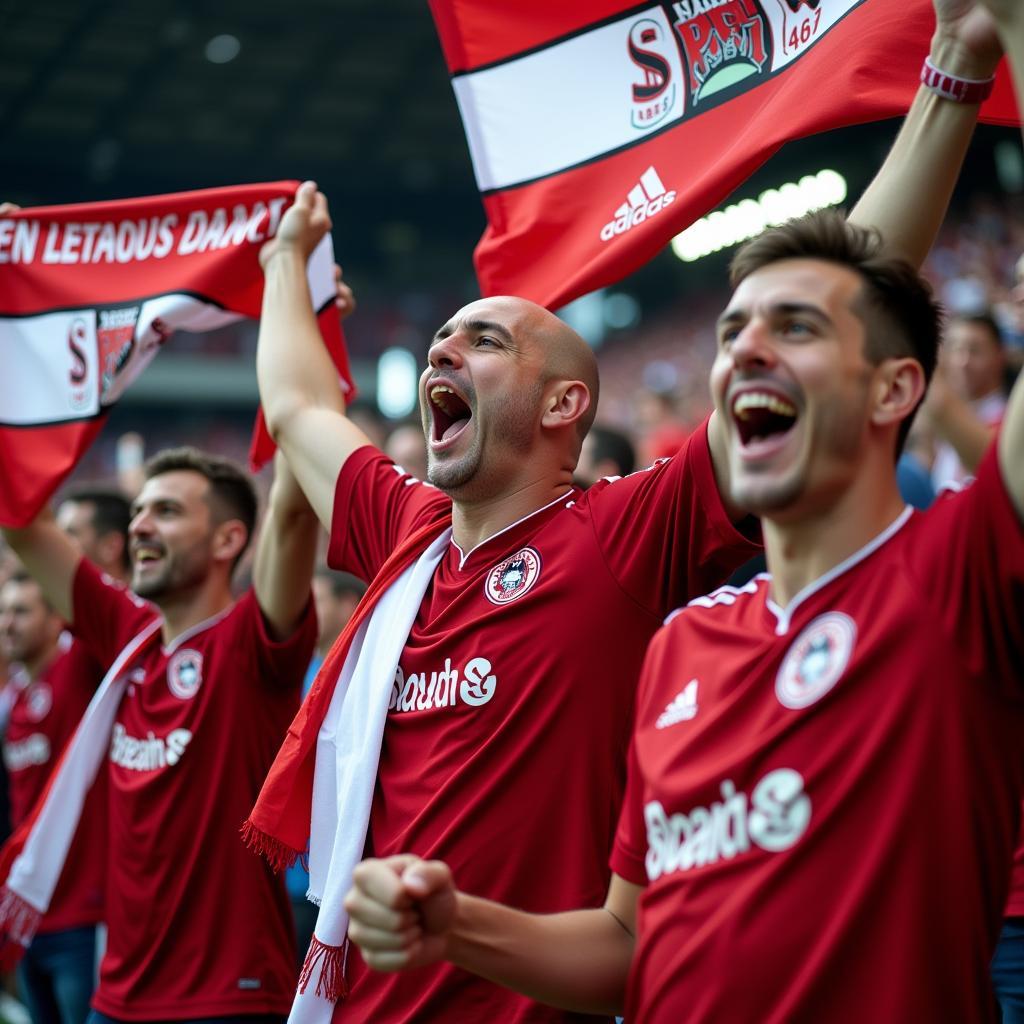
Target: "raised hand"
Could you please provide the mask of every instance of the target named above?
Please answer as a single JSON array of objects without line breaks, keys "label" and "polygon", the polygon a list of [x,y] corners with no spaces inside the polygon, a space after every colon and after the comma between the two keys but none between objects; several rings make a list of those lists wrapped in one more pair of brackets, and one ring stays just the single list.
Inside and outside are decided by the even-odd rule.
[{"label": "raised hand", "polygon": [[[933,45],[933,58],[942,70],[966,77],[981,79],[991,77],[1002,54],[1003,49],[992,13],[976,0],[933,0],[936,16],[936,30]],[[1019,0],[1006,0],[1005,7],[1014,6]],[[1003,0],[991,0],[994,4]]]},{"label": "raised hand", "polygon": [[456,893],[449,868],[440,861],[425,861],[412,855],[399,855],[384,859],[364,861],[355,869],[352,888],[345,899],[345,907],[350,916],[349,938],[358,945],[366,964],[379,971],[395,972],[438,962],[446,958],[449,939],[455,919]]},{"label": "raised hand", "polygon": [[295,252],[306,260],[332,226],[325,194],[319,191],[315,182],[307,181],[299,186],[293,204],[284,214],[275,237],[264,244],[260,252],[260,262],[264,269],[276,253],[286,250]]}]

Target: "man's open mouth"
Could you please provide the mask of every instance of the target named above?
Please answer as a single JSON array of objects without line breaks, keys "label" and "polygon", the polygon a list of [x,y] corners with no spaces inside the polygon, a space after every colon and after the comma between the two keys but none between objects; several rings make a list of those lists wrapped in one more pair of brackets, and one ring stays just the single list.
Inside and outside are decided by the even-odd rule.
[{"label": "man's open mouth", "polygon": [[428,393],[432,416],[432,441],[437,444],[451,440],[467,426],[472,417],[472,413],[466,401],[449,386],[444,384],[428,385]]},{"label": "man's open mouth", "polygon": [[775,391],[751,389],[742,391],[733,398],[731,410],[742,445],[747,447],[760,441],[771,439],[781,440],[781,436],[789,432],[796,423],[798,416],[796,407],[787,399]]}]

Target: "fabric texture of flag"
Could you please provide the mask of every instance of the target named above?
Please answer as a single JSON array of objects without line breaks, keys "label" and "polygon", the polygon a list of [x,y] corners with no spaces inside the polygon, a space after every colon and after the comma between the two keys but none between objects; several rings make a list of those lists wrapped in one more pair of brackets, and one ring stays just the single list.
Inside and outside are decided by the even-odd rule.
[{"label": "fabric texture of flag", "polygon": [[[634,5],[608,0],[429,0],[463,121],[488,224],[474,256],[482,294],[518,294],[552,308],[620,279],[654,256],[668,241],[726,197],[787,141],[830,129],[903,114],[913,100],[935,20],[931,0],[692,0]],[[994,123],[1017,124],[1011,81],[1004,64],[981,118]]]},{"label": "fabric texture of flag", "polygon": [[[0,344],[5,368],[0,377],[0,524],[17,527],[30,521],[74,466],[102,427],[108,411],[177,329],[204,332],[247,317],[259,317],[264,280],[257,257],[262,243],[273,235],[299,183],[284,181],[100,203],[27,209],[0,217]],[[320,328],[346,391],[353,394],[351,374],[336,310],[332,244],[328,235],[310,258],[308,278]],[[255,469],[270,457],[274,446],[259,417],[250,453]]]}]

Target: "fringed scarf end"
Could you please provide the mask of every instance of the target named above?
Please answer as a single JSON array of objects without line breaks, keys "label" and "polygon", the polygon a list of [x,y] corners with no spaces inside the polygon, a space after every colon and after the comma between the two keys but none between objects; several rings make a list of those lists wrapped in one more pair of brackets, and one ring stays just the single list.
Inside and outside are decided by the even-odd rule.
[{"label": "fringed scarf end", "polygon": [[31,943],[43,915],[37,909],[5,885],[0,892],[0,930],[7,939],[22,947],[26,947]]},{"label": "fringed scarf end", "polygon": [[349,939],[347,937],[341,946],[333,946],[323,943],[314,934],[299,976],[298,993],[304,993],[316,973],[315,995],[330,1002],[336,1002],[346,997],[348,993],[345,972]]},{"label": "fringed scarf end", "polygon": [[241,828],[241,836],[244,843],[252,850],[266,859],[275,873],[292,866],[301,852],[294,849],[260,829],[248,818]]}]

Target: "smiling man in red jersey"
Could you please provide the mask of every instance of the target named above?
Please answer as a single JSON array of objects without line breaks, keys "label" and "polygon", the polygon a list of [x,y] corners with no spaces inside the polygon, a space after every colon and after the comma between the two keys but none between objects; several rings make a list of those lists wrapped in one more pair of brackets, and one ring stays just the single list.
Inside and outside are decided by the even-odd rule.
[{"label": "smiling man in red jersey", "polygon": [[[826,212],[769,231],[740,251],[733,264],[734,293],[720,320],[711,389],[725,437],[731,500],[761,517],[769,573],[689,602],[652,640],[640,681],[626,798],[611,859],[614,874],[604,908],[550,916],[529,915],[457,892],[448,866],[406,855],[360,865],[348,902],[352,937],[381,970],[404,970],[445,958],[568,1010],[595,1013],[625,1008],[626,1018],[652,1024],[713,1021],[814,1022],[994,1021],[989,965],[1008,889],[1024,776],[1020,755],[1024,724],[1024,637],[1019,610],[1024,574],[1024,384],[1015,387],[1001,430],[968,490],[943,496],[927,513],[914,513],[899,497],[894,464],[936,361],[939,315],[928,288],[907,263],[887,256],[877,237]],[[988,0],[972,10],[980,24],[995,15],[1024,100],[1024,13],[1010,0]]]},{"label": "smiling man in red jersey", "polygon": [[114,679],[122,689],[105,746],[109,802],[107,943],[90,1019],[98,1024],[114,1021],[281,1021],[290,1004],[295,978],[291,916],[283,883],[239,843],[238,832],[299,701],[301,681],[316,639],[310,589],[318,526],[287,468],[280,464],[257,543],[251,588],[235,600],[231,577],[254,532],[257,504],[251,481],[229,461],[186,448],[161,452],[146,465],[146,481],[132,504],[129,532],[132,594],[103,577],[51,520],[43,517],[24,529],[5,531],[7,538],[71,628],[103,665],[122,664]]}]

